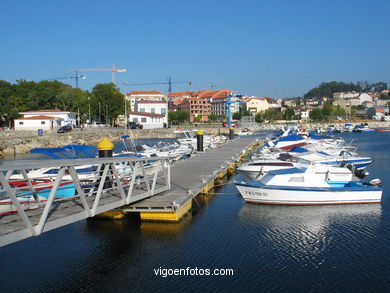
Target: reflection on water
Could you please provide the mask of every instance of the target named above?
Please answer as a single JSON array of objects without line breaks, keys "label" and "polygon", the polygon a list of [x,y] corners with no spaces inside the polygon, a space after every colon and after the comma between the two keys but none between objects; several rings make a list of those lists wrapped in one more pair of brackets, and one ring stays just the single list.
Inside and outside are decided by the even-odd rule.
[{"label": "reflection on water", "polygon": [[322,251],[326,250],[332,242],[337,241],[336,237],[348,234],[351,240],[355,240],[361,237],[368,237],[375,234],[381,219],[382,212],[382,208],[380,204],[371,204],[336,206],[275,206],[267,205],[245,204],[240,211],[239,215],[242,225],[248,226],[263,227],[265,233],[262,236],[268,241],[272,241],[274,246],[284,250],[286,246],[292,247],[297,253],[303,253],[318,254]]}]

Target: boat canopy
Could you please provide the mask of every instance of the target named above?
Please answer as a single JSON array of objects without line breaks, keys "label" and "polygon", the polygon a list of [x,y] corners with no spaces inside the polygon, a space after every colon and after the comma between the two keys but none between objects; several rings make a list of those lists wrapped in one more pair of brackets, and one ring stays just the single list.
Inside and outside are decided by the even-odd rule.
[{"label": "boat canopy", "polygon": [[72,145],[65,145],[67,146],[56,148],[35,148],[30,150],[30,154],[43,154],[48,156],[54,159],[69,159],[88,158],[92,158],[96,157],[98,153],[98,149],[94,146]]}]

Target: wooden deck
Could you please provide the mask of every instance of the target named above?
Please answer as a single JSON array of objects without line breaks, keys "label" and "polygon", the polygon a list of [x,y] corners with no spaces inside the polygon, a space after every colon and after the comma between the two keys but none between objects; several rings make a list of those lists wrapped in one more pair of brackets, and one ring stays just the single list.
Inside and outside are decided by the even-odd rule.
[{"label": "wooden deck", "polygon": [[216,149],[207,150],[206,152],[200,153],[186,160],[178,162],[171,167],[171,190],[132,204],[123,211],[131,212],[154,211],[174,211],[179,209],[183,206],[201,191],[207,184],[215,179],[219,173],[227,169],[229,164],[235,162],[241,155],[243,151],[258,141],[253,137],[240,137],[229,141]]}]

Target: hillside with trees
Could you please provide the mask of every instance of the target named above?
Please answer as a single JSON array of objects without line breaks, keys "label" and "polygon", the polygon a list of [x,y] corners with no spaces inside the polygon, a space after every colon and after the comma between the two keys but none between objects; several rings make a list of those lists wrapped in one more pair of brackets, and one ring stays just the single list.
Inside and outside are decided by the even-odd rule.
[{"label": "hillside with trees", "polygon": [[304,96],[305,99],[325,97],[332,97],[333,93],[338,92],[347,92],[351,91],[362,92],[369,92],[374,91],[379,92],[383,90],[389,88],[386,82],[369,83],[366,81],[354,83],[352,82],[348,83],[342,82],[332,81],[330,82],[322,82],[319,86],[312,89],[307,92]]}]

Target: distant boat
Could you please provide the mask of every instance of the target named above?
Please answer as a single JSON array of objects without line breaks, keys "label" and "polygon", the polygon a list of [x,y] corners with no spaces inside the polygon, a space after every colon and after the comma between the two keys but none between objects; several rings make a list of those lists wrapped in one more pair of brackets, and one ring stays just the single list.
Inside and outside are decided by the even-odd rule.
[{"label": "distant boat", "polygon": [[356,125],[353,130],[353,132],[371,132],[375,130],[373,129],[368,127],[368,125]]},{"label": "distant boat", "polygon": [[390,128],[376,128],[375,131],[382,132],[390,132]]}]

